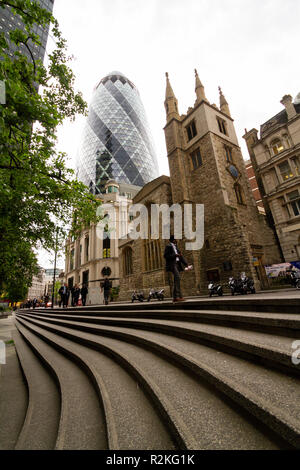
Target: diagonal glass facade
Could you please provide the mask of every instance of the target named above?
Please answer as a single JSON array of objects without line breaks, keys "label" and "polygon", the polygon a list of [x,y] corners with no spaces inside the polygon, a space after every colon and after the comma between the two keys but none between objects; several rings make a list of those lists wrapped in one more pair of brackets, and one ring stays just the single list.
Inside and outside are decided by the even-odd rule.
[{"label": "diagonal glass facade", "polygon": [[119,72],[113,72],[101,80],[94,91],[78,154],[77,165],[79,179],[90,187],[91,192],[98,194],[103,191],[105,182],[111,179],[121,182],[142,186],[159,176],[156,156],[144,108],[137,89],[134,84]]}]

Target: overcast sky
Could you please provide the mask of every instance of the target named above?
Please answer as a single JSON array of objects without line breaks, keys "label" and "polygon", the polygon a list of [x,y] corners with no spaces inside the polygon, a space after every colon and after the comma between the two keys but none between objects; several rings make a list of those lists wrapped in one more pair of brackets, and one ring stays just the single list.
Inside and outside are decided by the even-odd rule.
[{"label": "overcast sky", "polygon": [[[84,0],[54,0],[54,14],[68,43],[70,53],[75,56],[72,67],[76,76],[76,89],[81,90],[86,101],[90,101],[94,86],[108,73],[116,70],[121,72],[136,85],[146,110],[156,149],[161,174],[169,174],[163,128],[165,124],[164,98],[165,94],[165,72],[168,72],[172,87],[177,98],[180,114],[185,114],[189,106],[193,106],[195,99],[194,69],[197,68],[209,102],[219,104],[218,86],[220,85],[227,100],[235,123],[238,139],[245,159],[249,158],[242,137],[245,129],[256,128],[283,109],[280,101],[284,94],[291,94],[294,98],[300,91],[299,38],[300,0]],[[59,131],[59,149],[67,152],[70,157],[70,165],[74,166],[84,120],[81,116],[74,124],[66,123]]]}]

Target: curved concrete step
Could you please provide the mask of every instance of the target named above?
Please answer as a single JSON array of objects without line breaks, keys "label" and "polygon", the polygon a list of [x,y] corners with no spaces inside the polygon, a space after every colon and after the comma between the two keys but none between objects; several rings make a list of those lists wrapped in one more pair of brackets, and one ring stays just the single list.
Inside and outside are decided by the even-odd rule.
[{"label": "curved concrete step", "polygon": [[[296,289],[289,293],[288,297],[279,298],[278,295],[270,295],[264,296],[264,294],[231,296],[208,298],[203,298],[187,299],[187,302],[174,304],[170,301],[134,303],[128,302],[127,304],[121,303],[111,303],[107,306],[103,305],[99,305],[80,307],[70,307],[60,310],[72,311],[79,311],[82,309],[93,311],[109,312],[112,309],[120,311],[138,311],[141,307],[146,310],[167,309],[178,310],[176,309],[193,310],[205,310],[240,311],[273,312],[294,314],[299,314],[299,296]],[[57,311],[58,309],[47,309],[47,311]]]},{"label": "curved concrete step", "polygon": [[[107,443],[105,422],[100,404],[96,393],[90,381],[82,370],[35,335],[17,321],[16,326],[18,330],[29,343],[31,348],[37,356],[41,358],[53,372],[57,378],[59,384],[61,396],[61,408],[60,413],[59,426],[55,436],[54,444],[56,449],[75,450],[85,450],[83,449],[96,450],[107,449]],[[34,424],[47,427],[46,434],[48,431],[48,420],[52,420],[52,412],[55,413],[54,403],[42,408],[34,423],[30,420],[29,425]],[[25,444],[22,442],[18,443],[18,448],[27,449],[35,449],[40,438],[34,427],[30,427],[26,433],[27,437]],[[38,392],[36,400],[40,398],[40,394]],[[31,370],[32,364],[28,364]]]},{"label": "curved concrete step", "polygon": [[26,382],[24,378],[16,352],[15,347],[11,345],[6,349],[6,364],[0,366],[0,450],[12,450],[14,449],[23,425],[26,415],[28,404],[28,391]]},{"label": "curved concrete step", "polygon": [[[184,321],[193,322],[244,329],[275,334],[289,337],[300,336],[300,315],[294,314],[265,313],[253,312],[228,312],[224,311],[170,310],[157,310],[149,311],[141,309],[135,312],[126,312],[126,319],[151,319]],[[79,321],[96,322],[100,319],[108,323],[109,319],[125,318],[124,312],[112,310],[104,313],[99,313],[99,311],[91,311],[85,310],[62,312],[56,310],[51,313],[39,311],[27,313],[30,314],[53,318],[72,319]]]},{"label": "curved concrete step", "polygon": [[[136,368],[125,355],[120,355],[115,351],[103,345],[99,338],[95,336],[97,341],[81,341],[81,337],[77,342],[92,347],[96,346],[94,349],[112,357],[116,361],[136,379],[136,387],[143,388],[152,401],[152,414],[151,421],[154,421],[154,417],[159,413],[160,419],[160,434],[163,433],[161,437],[167,441],[154,448],[164,448],[169,450],[174,448],[173,440],[176,444],[177,449],[197,448],[196,444],[189,431],[181,420],[176,412],[168,401],[164,394],[153,382],[142,369]],[[61,342],[56,334],[61,335],[61,329],[55,330],[50,327],[49,331],[54,332],[52,336],[40,326],[40,322],[33,321],[31,322],[24,318],[20,318],[20,322],[33,332],[37,334],[46,341],[50,341],[54,345],[60,349],[62,348],[65,353],[72,350],[72,356],[78,348],[78,344],[71,346],[71,342],[66,342],[66,338],[73,340],[73,337],[69,338],[64,334],[64,338]],[[157,442],[157,435],[153,434],[154,428],[159,426],[157,422],[156,425],[148,435],[147,441],[143,443],[143,448],[152,448],[153,443],[149,444],[148,440]],[[107,416],[108,424],[114,423],[115,434],[117,433],[115,421],[115,417]],[[163,422],[168,429],[169,437],[166,437]],[[118,409],[111,410],[118,413]],[[131,429],[136,430],[136,425]],[[132,413],[131,408],[128,412]],[[141,426],[145,425],[142,421]],[[130,434],[131,438],[135,438]],[[119,438],[115,441],[119,442]]]},{"label": "curved concrete step", "polygon": [[72,357],[72,360],[77,362],[89,369],[98,383],[104,398],[108,433],[111,437],[109,449],[121,449],[125,450],[134,449],[170,450],[175,448],[171,438],[156,411],[135,380],[121,367],[115,361],[101,353],[81,345],[72,342],[55,334],[45,331],[40,328],[33,327],[20,319],[22,325],[26,326],[30,331],[46,341],[61,352]]},{"label": "curved concrete step", "polygon": [[257,360],[261,360],[273,367],[283,368],[289,372],[300,376],[300,370],[298,366],[292,362],[293,342],[297,340],[297,335],[293,338],[288,338],[267,333],[255,332],[227,327],[188,322],[146,319],[148,320],[120,318],[115,319],[99,318],[95,322],[93,318],[91,323],[76,320],[62,319],[55,317],[44,317],[36,314],[30,317],[43,320],[59,325],[68,325],[72,328],[79,328],[85,331],[96,332],[104,324],[114,327],[115,325],[128,328],[138,328],[144,330],[151,330],[185,338],[189,340],[198,342],[226,350],[232,353],[240,355],[242,354],[246,357],[250,355]]},{"label": "curved concrete step", "polygon": [[18,331],[13,331],[13,337],[17,352],[22,369],[27,382],[29,394],[28,406],[23,426],[15,446],[16,450],[49,450],[54,449],[60,415],[60,395],[56,384],[52,377],[32,351],[21,335]]},{"label": "curved concrete step", "polygon": [[[93,333],[119,339],[148,348],[165,356],[190,370],[199,377],[203,378],[231,399],[240,405],[294,446],[300,449],[300,411],[298,405],[290,408],[299,395],[299,379],[293,379],[277,372],[271,371],[225,353],[217,352],[211,348],[179,338],[171,337],[165,334],[115,327],[107,328],[98,326],[90,333],[82,332],[80,323],[80,331],[71,329],[68,321],[68,327],[60,326],[47,322],[28,318],[26,321],[58,333],[75,341],[81,342],[85,341],[95,348],[104,343],[105,337],[97,338]],[[275,386],[275,403],[260,390],[271,391]],[[225,364],[228,366],[224,374],[221,367]],[[286,393],[289,389],[289,399],[286,400]],[[216,367],[220,359],[221,368]],[[256,382],[260,384],[261,388],[255,386]],[[279,386],[279,391],[276,399],[276,392]],[[242,380],[248,377],[252,380]],[[77,329],[79,325],[74,324]]]}]

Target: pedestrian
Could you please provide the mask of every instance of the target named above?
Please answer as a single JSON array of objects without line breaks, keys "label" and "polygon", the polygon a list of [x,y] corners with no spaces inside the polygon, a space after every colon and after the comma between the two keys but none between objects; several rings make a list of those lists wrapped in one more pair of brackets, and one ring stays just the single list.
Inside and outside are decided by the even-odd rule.
[{"label": "pedestrian", "polygon": [[47,304],[49,301],[49,295],[48,294],[44,296],[45,300],[45,308],[47,308]]},{"label": "pedestrian", "polygon": [[184,271],[183,265],[187,269],[191,268],[179,250],[177,246],[177,242],[172,234],[170,237],[169,244],[165,247],[164,256],[166,263],[166,271],[172,273],[174,278],[173,298],[173,302],[184,301],[184,298],[182,297],[180,281],[180,272]]},{"label": "pedestrian", "polygon": [[81,293],[82,305],[85,306],[86,302],[86,298],[88,293],[88,289],[86,285],[87,284],[83,284],[82,288],[81,289]]},{"label": "pedestrian", "polygon": [[36,296],[33,300],[33,309],[35,309],[37,304],[37,300]]},{"label": "pedestrian", "polygon": [[102,284],[102,289],[104,293],[104,297],[105,305],[108,305],[109,300],[109,296],[111,285],[111,283],[108,278],[109,277],[105,277],[105,279],[103,283]]},{"label": "pedestrian", "polygon": [[64,283],[64,284],[59,290],[59,294],[61,298],[59,305],[59,306],[63,305],[63,309],[65,306],[67,309],[68,304],[69,294],[69,290],[66,283]]},{"label": "pedestrian", "polygon": [[72,286],[70,290],[71,298],[71,304],[73,308],[75,304],[75,302],[74,304],[75,290],[75,286]]},{"label": "pedestrian", "polygon": [[77,306],[78,306],[78,304],[80,293],[80,289],[77,283],[75,286],[74,293],[74,297],[73,295],[74,301],[74,305]]}]

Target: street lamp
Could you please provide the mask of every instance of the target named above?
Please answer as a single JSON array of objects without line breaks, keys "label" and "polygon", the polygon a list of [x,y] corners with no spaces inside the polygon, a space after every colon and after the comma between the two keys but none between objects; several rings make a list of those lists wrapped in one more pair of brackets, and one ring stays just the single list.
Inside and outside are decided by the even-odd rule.
[{"label": "street lamp", "polygon": [[56,228],[56,234],[55,251],[54,268],[53,280],[52,297],[52,308],[54,308],[54,293],[55,287],[56,269],[57,252],[58,246],[58,228]]}]

